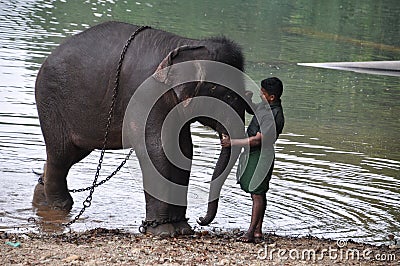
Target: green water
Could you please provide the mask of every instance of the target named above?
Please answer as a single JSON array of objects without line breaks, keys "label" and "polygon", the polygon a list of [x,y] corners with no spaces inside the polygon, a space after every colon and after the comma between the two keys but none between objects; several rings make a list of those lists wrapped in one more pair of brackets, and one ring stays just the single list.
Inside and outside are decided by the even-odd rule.
[{"label": "green water", "polygon": [[[400,81],[398,77],[374,75],[297,66],[304,62],[400,60],[400,6],[396,0],[380,1],[184,1],[21,1],[0,1],[0,103],[0,141],[1,145],[0,170],[5,185],[0,190],[0,228],[9,229],[16,227],[31,229],[33,225],[27,223],[26,218],[40,216],[29,206],[36,177],[30,173],[31,168],[40,168],[46,157],[34,100],[34,81],[40,65],[53,48],[69,36],[104,21],[115,20],[141,25],[148,25],[188,37],[200,38],[223,34],[241,44],[246,60],[246,73],[257,82],[268,76],[278,76],[285,85],[283,100],[286,122],[284,131],[277,143],[277,163],[271,186],[264,230],[290,235],[307,234],[337,238],[353,238],[361,241],[384,242],[389,232],[399,237],[400,213],[397,206],[400,198],[400,144],[398,138],[400,126]],[[88,211],[84,220],[75,225],[77,230],[95,226],[135,229],[144,217],[144,206],[139,167],[133,167],[139,178],[123,177],[108,185],[97,197],[96,209]],[[209,179],[215,159],[218,155],[218,143],[214,133],[194,124],[195,159],[192,172],[190,203],[188,213],[192,226],[197,217],[204,213]],[[248,226],[251,204],[248,195],[240,191],[234,180],[234,168],[221,196],[221,205],[214,227],[238,227],[244,230]],[[98,155],[94,153],[70,171],[69,184],[73,187],[81,187],[91,183]],[[123,152],[115,152],[105,165],[105,172],[112,170],[124,156]],[[74,195],[75,205],[73,212],[78,212],[84,195]],[[116,190],[123,191],[120,196],[106,197]],[[134,214],[129,206],[138,206]]]}]

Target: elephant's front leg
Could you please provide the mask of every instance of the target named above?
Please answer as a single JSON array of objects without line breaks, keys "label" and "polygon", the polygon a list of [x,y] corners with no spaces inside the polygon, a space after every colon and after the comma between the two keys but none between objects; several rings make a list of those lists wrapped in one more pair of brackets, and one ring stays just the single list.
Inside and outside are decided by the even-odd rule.
[{"label": "elephant's front leg", "polygon": [[[186,215],[187,205],[187,195],[190,172],[193,150],[189,125],[185,125],[179,134],[179,140],[174,142],[173,139],[168,143],[159,146],[157,142],[153,142],[146,151],[146,155],[142,153],[140,160],[142,169],[146,204],[146,219],[144,223],[144,227],[147,233],[163,236],[173,236],[177,234],[192,234],[193,231],[187,221]],[[148,157],[144,161],[143,157]]]},{"label": "elephant's front leg", "polygon": [[181,180],[174,180],[178,185],[179,183],[182,187],[186,187],[186,191],[182,191],[181,200],[176,204],[172,204],[169,206],[172,214],[175,218],[173,224],[176,233],[180,235],[190,235],[194,233],[194,232],[188,223],[188,219],[186,218],[187,202],[187,190],[189,182],[190,171],[185,171],[181,169],[174,169],[174,177],[177,177]]},{"label": "elephant's front leg", "polygon": [[186,214],[186,206],[181,206],[172,204],[156,198],[145,192],[146,206],[146,219],[143,225],[146,233],[157,235],[164,237],[180,235],[186,235],[193,234],[193,231],[187,221]]}]

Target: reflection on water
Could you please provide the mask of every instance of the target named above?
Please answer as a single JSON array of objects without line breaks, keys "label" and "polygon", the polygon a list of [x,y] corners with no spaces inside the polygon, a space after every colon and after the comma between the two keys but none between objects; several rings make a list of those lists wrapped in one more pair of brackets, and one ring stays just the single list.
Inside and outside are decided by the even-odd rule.
[{"label": "reflection on water", "polygon": [[65,229],[64,225],[70,221],[70,215],[68,212],[64,211],[48,209],[41,209],[35,211],[37,217],[33,217],[33,216],[28,218],[28,222],[35,225],[37,229],[41,232],[51,233],[58,232],[63,232]]},{"label": "reflection on water", "polygon": [[[275,169],[269,193],[264,230],[286,235],[312,235],[336,238],[349,238],[376,243],[384,242],[388,233],[399,234],[400,214],[398,207],[400,187],[400,146],[398,141],[399,123],[399,78],[299,67],[296,62],[395,60],[399,58],[399,7],[396,1],[369,1],[361,7],[351,1],[341,6],[334,1],[315,4],[304,1],[273,1],[269,6],[239,1],[227,5],[225,1],[194,3],[184,1],[172,5],[159,1],[146,2],[80,1],[14,1],[1,4],[0,37],[0,171],[1,175],[0,200],[0,230],[26,230],[61,231],[59,224],[67,222],[79,212],[87,192],[72,194],[75,202],[72,212],[66,215],[55,211],[39,212],[31,207],[32,193],[38,178],[31,169],[41,171],[45,158],[45,149],[38,121],[34,96],[34,82],[38,70],[45,57],[63,38],[102,21],[113,19],[158,27],[192,37],[201,37],[224,33],[242,45],[247,59],[246,72],[257,81],[268,75],[279,76],[285,83],[283,102],[287,122],[283,133],[278,141]],[[144,198],[139,164],[133,155],[127,166],[109,182],[95,190],[92,205],[78,222],[72,226],[72,230],[82,230],[98,227],[121,228],[136,232],[144,216]],[[210,177],[219,152],[217,134],[195,123],[192,127],[195,148],[193,167],[188,196],[189,205],[188,212],[189,222],[195,227],[195,220],[205,212]],[[234,168],[222,191],[220,207],[213,226],[246,229],[250,220],[251,201],[249,196],[237,187]],[[96,151],[71,169],[68,179],[70,189],[91,186],[100,152]],[[127,151],[107,151],[100,179],[106,178],[124,158]]]}]

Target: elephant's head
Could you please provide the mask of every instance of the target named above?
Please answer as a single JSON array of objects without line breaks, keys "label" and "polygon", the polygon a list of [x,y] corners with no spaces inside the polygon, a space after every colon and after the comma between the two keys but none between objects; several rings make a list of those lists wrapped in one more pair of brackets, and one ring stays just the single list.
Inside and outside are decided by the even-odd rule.
[{"label": "elephant's head", "polygon": [[[242,74],[244,61],[240,48],[232,42],[224,38],[216,38],[203,41],[195,46],[187,45],[179,47],[170,52],[165,59],[161,62],[153,76],[159,81],[165,83],[176,84],[170,92],[167,97],[171,103],[181,104],[181,112],[186,117],[184,122],[191,121],[197,121],[216,130],[221,138],[226,134],[233,138],[244,138],[244,117],[245,111],[249,106],[244,95],[244,78]],[[222,148],[212,178],[210,190],[208,209],[206,216],[198,219],[201,225],[207,225],[213,220],[217,212],[219,195],[223,184],[239,156],[240,148]],[[189,82],[184,78],[189,75]],[[175,65],[183,67],[171,68]]]}]

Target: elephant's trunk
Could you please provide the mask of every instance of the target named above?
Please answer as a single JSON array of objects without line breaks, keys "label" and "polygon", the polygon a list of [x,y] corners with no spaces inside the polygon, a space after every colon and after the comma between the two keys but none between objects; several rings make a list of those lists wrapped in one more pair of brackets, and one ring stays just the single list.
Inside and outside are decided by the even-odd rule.
[{"label": "elephant's trunk", "polygon": [[206,215],[203,217],[199,217],[197,222],[198,222],[199,225],[204,226],[208,225],[209,224],[213,221],[215,217],[217,212],[219,199],[217,199],[213,201],[208,203],[208,207]]},{"label": "elephant's trunk", "polygon": [[197,222],[203,226],[210,224],[212,222],[216,215],[218,207],[218,203],[221,189],[226,179],[230,172],[238,157],[240,152],[240,148],[234,147],[229,148],[222,148],[221,153],[217,162],[212,178],[210,189],[207,213],[204,217],[200,217]]}]

